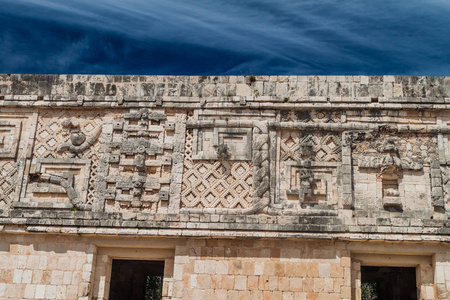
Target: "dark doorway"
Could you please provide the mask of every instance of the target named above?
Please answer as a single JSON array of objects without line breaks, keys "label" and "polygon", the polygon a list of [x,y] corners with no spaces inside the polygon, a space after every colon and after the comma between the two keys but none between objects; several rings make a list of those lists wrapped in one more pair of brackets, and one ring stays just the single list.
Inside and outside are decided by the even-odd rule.
[{"label": "dark doorway", "polygon": [[385,267],[361,266],[361,282],[362,300],[383,300],[387,299],[398,300],[417,300],[416,277],[416,269],[413,267]]},{"label": "dark doorway", "polygon": [[147,300],[158,300],[162,299],[162,288],[164,269],[164,261],[123,260],[113,260],[110,285],[110,300],[122,300],[126,299]]}]

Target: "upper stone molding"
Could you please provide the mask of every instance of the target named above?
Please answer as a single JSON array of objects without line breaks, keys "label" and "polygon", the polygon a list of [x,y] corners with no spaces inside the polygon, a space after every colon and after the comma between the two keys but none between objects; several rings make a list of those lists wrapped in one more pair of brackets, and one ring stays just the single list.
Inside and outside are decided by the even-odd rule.
[{"label": "upper stone molding", "polygon": [[437,109],[447,108],[450,103],[450,77],[384,76],[209,76],[140,76],[118,75],[52,75],[0,74],[0,106],[13,106],[116,107],[157,107],[224,108],[246,107],[251,108],[303,108],[311,106],[328,108],[341,106],[385,108],[412,108],[416,106],[420,108]]}]

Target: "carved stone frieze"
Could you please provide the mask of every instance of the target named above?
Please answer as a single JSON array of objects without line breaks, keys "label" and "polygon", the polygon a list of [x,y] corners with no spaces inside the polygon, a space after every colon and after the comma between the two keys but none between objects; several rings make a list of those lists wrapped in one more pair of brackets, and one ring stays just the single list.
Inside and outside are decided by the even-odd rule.
[{"label": "carved stone frieze", "polygon": [[44,158],[52,158],[73,157],[75,156],[89,158],[95,160],[100,148],[99,138],[102,132],[102,125],[109,121],[114,113],[112,110],[84,110],[80,111],[64,110],[42,110],[39,115],[37,129],[36,140],[33,153],[35,157]]},{"label": "carved stone frieze", "polygon": [[87,135],[80,130],[80,126],[78,121],[74,118],[71,119],[65,118],[62,122],[63,127],[69,129],[70,133],[70,140],[61,144],[57,149],[58,152],[68,151],[75,154],[75,155],[81,153],[87,149],[95,143],[99,137],[101,133],[102,129],[102,125],[97,125],[95,129],[90,133],[92,134]]},{"label": "carved stone frieze", "polygon": [[233,128],[213,127],[215,128],[195,129],[186,130],[186,139],[185,156],[181,204],[181,208],[195,208],[246,209],[252,206],[254,193],[253,186],[254,176],[251,158],[252,150],[252,128]]},{"label": "carved stone frieze", "polygon": [[260,214],[299,215],[313,213],[335,213],[339,210],[362,209],[386,210],[391,211],[445,209],[447,192],[445,179],[446,161],[441,160],[437,138],[446,128],[388,124],[346,123],[346,113],[341,110],[290,110],[286,111],[245,109],[236,111],[202,108],[173,110],[156,106],[152,108],[127,108],[123,106],[101,110],[64,110],[42,109],[36,115],[34,145],[26,156],[22,136],[28,126],[27,119],[10,117],[0,121],[0,139],[2,175],[0,179],[1,206],[6,207],[15,201],[14,207],[20,207],[87,210],[112,212],[181,213]]},{"label": "carved stone frieze", "polygon": [[10,208],[13,203],[18,201],[21,194],[23,185],[26,184],[26,177],[24,181],[24,175],[27,165],[32,154],[32,147],[36,130],[36,120],[37,114],[29,110],[24,110],[20,112],[4,112],[0,106],[0,215],[8,214]]},{"label": "carved stone frieze", "polygon": [[[383,240],[406,232],[411,240],[429,238],[432,232],[438,232],[433,243],[450,232],[450,131],[449,80],[445,78],[419,78],[347,76],[323,76],[303,78],[295,76],[206,77],[63,75],[2,75],[0,87],[0,212],[2,230],[50,230],[58,234],[93,232],[104,234],[123,232],[153,236],[161,234],[195,236],[206,233],[217,237],[246,235],[252,229],[254,236],[271,237],[272,231],[281,236],[304,237],[313,236],[346,238],[357,232],[357,239],[378,237]],[[420,88],[416,81],[429,82]]]},{"label": "carved stone frieze", "polygon": [[300,122],[323,123],[341,123],[341,115],[342,115],[341,111],[333,110],[306,110],[302,111],[281,111],[280,116],[281,114],[281,122],[293,122],[297,121]]},{"label": "carved stone frieze", "polygon": [[[436,136],[412,133],[406,134],[396,134],[392,132],[380,130],[382,131],[357,132],[349,133],[347,137],[350,141],[353,156],[357,163],[358,168],[355,174],[355,192],[358,204],[363,207],[368,206],[381,206],[388,210],[399,210],[410,209],[419,205],[424,208],[431,204],[438,207],[437,188],[434,178],[430,180],[430,174],[437,156],[437,141]],[[360,189],[367,189],[370,186],[371,193],[367,194],[360,193]],[[367,178],[368,181],[357,180],[360,178]]]},{"label": "carved stone frieze", "polygon": [[81,210],[87,210],[91,209],[91,205],[86,202],[90,173],[91,160],[87,159],[73,158],[61,158],[57,159],[51,158],[36,158],[32,164],[28,178],[28,186],[26,196],[17,206],[28,207],[65,208],[73,208]]},{"label": "carved stone frieze", "polygon": [[278,184],[278,189],[275,195],[275,203],[280,203],[282,207],[296,209],[300,212],[302,209],[316,206],[324,208],[334,206],[338,204],[338,193],[336,177],[337,168],[342,160],[341,154],[342,150],[340,132],[331,132],[300,130],[296,131],[288,130],[283,130],[279,132],[279,155],[280,159],[277,167],[279,176],[276,180]]},{"label": "carved stone frieze", "polygon": [[11,159],[6,160],[0,160],[0,209],[4,208],[14,200],[15,193],[17,188],[17,177],[19,168],[17,164]]},{"label": "carved stone frieze", "polygon": [[124,114],[122,118],[115,118],[106,129],[109,139],[107,143],[107,151],[103,152],[102,157],[103,162],[97,172],[104,181],[97,181],[97,198],[103,199],[99,202],[105,202],[105,211],[119,211],[129,209],[157,212],[159,202],[169,200],[169,186],[171,182],[171,170],[172,162],[174,122],[169,120],[163,110],[153,111],[146,109],[134,110]]}]

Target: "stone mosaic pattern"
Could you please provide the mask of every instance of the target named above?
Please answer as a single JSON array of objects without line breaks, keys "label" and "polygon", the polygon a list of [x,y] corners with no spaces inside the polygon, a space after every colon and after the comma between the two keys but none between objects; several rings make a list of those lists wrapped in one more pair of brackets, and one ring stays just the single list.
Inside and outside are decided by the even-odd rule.
[{"label": "stone mosaic pattern", "polygon": [[323,132],[310,132],[288,131],[282,131],[281,136],[280,148],[281,161],[288,161],[290,160],[297,161],[301,159],[299,151],[300,145],[310,143],[313,149],[314,153],[313,161],[324,162],[337,162],[341,161],[341,139],[339,134],[333,133],[327,134]]},{"label": "stone mosaic pattern", "polygon": [[102,159],[107,160],[107,164],[98,168],[97,176],[102,176],[106,182],[97,181],[98,185],[97,194],[100,199],[103,195],[106,202],[105,211],[117,211],[128,208],[142,209],[148,211],[156,212],[159,200],[167,201],[172,161],[172,152],[173,146],[171,142],[175,123],[166,121],[168,116],[162,111],[152,112],[147,109],[142,110],[134,110],[124,114],[122,118],[113,120],[108,148],[102,155]]},{"label": "stone mosaic pattern", "polygon": [[7,204],[11,203],[14,198],[16,192],[16,188],[17,174],[18,168],[12,160],[1,160],[0,163],[0,209],[4,208]]},{"label": "stone mosaic pattern", "polygon": [[252,185],[253,181],[252,174],[252,165],[247,162],[219,162],[203,161],[192,163],[186,161],[185,166],[182,196],[182,207],[191,208],[246,208],[250,207],[253,201],[253,190]]},{"label": "stone mosaic pattern", "polygon": [[[71,137],[71,129],[64,125],[64,120],[73,119],[79,123],[79,129],[83,134],[88,135],[92,134],[96,127],[100,125],[106,112],[102,111],[90,110],[73,112],[69,110],[41,110],[38,120],[36,143],[34,147],[34,153],[35,157],[46,158],[67,157],[71,157],[74,155],[69,151],[58,151],[58,148],[64,143],[68,142]],[[97,156],[99,143],[93,147],[89,147],[82,155],[83,157],[90,158]]]},{"label": "stone mosaic pattern", "polygon": [[284,218],[296,226],[302,225],[289,217],[323,217],[324,226],[332,225],[341,230],[358,230],[360,215],[371,219],[370,224],[377,224],[377,218],[417,218],[446,229],[449,205],[448,170],[450,164],[449,127],[450,114],[448,105],[450,82],[448,78],[380,76],[268,76],[200,77],[45,75],[1,75],[0,116],[1,213],[5,220],[12,215],[25,215],[31,210],[34,216],[45,214],[56,215],[58,211],[111,214],[113,220],[127,216],[136,221],[154,220],[158,216],[178,215],[169,218],[180,222],[188,214],[208,223],[226,214],[242,217],[247,227],[253,221],[251,217],[274,216],[278,227]]}]

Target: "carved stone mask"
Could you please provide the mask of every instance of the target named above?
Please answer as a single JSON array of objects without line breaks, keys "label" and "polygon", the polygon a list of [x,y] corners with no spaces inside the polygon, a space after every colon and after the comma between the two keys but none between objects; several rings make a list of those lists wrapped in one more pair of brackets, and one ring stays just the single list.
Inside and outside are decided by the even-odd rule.
[{"label": "carved stone mask", "polygon": [[76,129],[74,130],[72,130],[71,133],[70,138],[73,145],[78,146],[82,144],[83,144],[86,139],[86,135],[80,131]]}]

